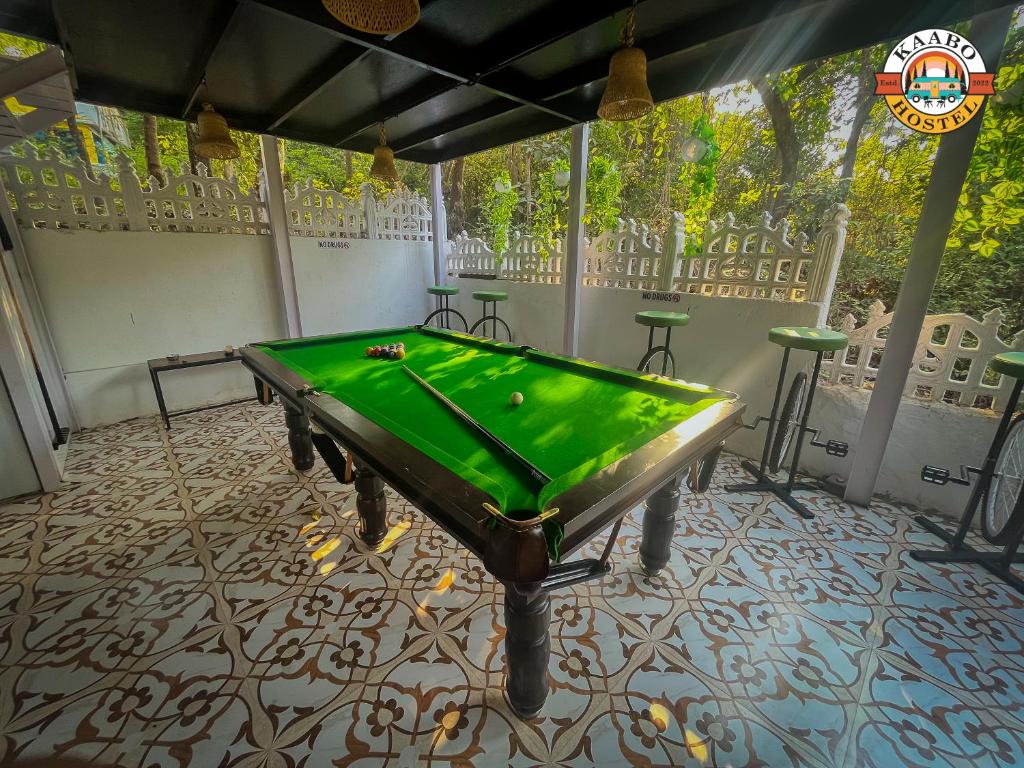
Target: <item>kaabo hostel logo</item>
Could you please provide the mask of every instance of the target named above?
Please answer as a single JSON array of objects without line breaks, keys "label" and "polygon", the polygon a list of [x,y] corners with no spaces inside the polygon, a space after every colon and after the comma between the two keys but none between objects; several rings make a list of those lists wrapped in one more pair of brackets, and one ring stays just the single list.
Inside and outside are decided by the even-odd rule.
[{"label": "kaabo hostel logo", "polygon": [[884,96],[889,109],[900,122],[917,131],[930,134],[946,133],[961,127],[978,114],[984,97],[993,94],[993,74],[985,72],[985,65],[980,54],[970,41],[948,30],[928,29],[912,34],[898,43],[889,54],[883,72],[877,73],[875,94]]}]

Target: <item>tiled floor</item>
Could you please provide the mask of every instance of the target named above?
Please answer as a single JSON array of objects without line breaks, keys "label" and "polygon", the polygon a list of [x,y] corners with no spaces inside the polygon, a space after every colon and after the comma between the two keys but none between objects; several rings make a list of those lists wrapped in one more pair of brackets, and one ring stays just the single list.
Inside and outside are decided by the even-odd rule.
[{"label": "tiled floor", "polygon": [[305,476],[291,471],[280,410],[252,405],[179,418],[169,436],[152,418],[81,433],[70,455],[67,489],[0,508],[0,765],[31,757],[73,756],[106,766],[488,766],[567,765],[806,766],[1024,766],[1024,600],[979,569],[918,564],[905,555],[910,545],[935,543],[902,510],[880,503],[870,513],[804,493],[820,517],[805,522],[766,496],[722,494],[721,483],[740,474],[735,461],[726,459],[710,495],[684,499],[668,570],[649,580],[636,567],[640,512],[629,517],[616,546],[614,577],[569,589],[553,598],[551,694],[542,718],[521,723],[502,699],[501,591],[472,557],[400,501],[392,500],[392,534],[380,553],[368,552],[357,537],[352,491],[340,489],[322,466]]}]

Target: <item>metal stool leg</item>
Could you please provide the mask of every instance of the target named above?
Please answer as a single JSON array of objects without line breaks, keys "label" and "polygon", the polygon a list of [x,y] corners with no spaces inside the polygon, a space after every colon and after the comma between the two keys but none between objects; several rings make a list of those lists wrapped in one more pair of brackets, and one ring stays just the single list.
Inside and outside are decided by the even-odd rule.
[{"label": "metal stool leg", "polygon": [[[778,426],[778,413],[789,360],[790,347],[785,347],[781,368],[771,414],[768,420],[768,426],[760,466],[756,466],[748,460],[741,461],[741,466],[756,478],[754,482],[728,485],[724,488],[727,492],[746,491],[770,491],[807,520],[815,516],[792,496],[792,490],[814,488],[814,486],[795,482],[796,473],[795,468],[799,459],[799,450],[805,430],[809,431],[806,426],[813,395],[809,396],[801,420],[801,426],[797,436],[797,447],[790,470],[790,476],[785,485],[776,482],[766,475],[766,471],[771,444]],[[812,392],[818,376],[823,352],[817,354],[812,385]]]},{"label": "metal stool leg", "polygon": [[[670,347],[671,326],[666,326],[664,347],[665,347],[667,353]],[[666,353],[663,357],[661,375],[665,376],[667,372],[669,356]]]}]

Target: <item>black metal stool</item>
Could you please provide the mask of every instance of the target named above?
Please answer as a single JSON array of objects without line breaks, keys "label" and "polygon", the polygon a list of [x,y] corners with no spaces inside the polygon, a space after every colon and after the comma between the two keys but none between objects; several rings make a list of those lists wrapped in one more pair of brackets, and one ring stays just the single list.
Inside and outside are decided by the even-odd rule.
[{"label": "black metal stool", "polygon": [[[494,340],[498,340],[498,325],[502,326],[506,336],[505,341],[511,342],[512,336],[509,326],[503,319],[497,316],[496,310],[497,302],[508,301],[508,293],[501,291],[489,291],[481,290],[473,292],[472,297],[482,302],[483,306],[483,315],[469,330],[469,334],[476,335],[478,328],[482,327],[484,336]],[[491,322],[491,335],[487,334],[487,322]],[[489,302],[493,306],[489,315],[487,306]]]},{"label": "black metal stool", "polygon": [[[1011,572],[1011,565],[1024,562],[1024,555],[1018,552],[1024,533],[1024,413],[1014,416],[1024,385],[1024,351],[997,354],[990,363],[991,370],[1016,380],[982,467],[961,467],[961,478],[951,478],[947,469],[926,465],[922,470],[922,480],[940,485],[950,482],[968,486],[970,473],[979,475],[956,532],[951,534],[921,514],[914,519],[927,530],[947,543],[947,549],[937,551],[919,550],[910,552],[911,558],[924,562],[975,562],[1023,594],[1024,580]],[[979,506],[983,506],[981,530],[983,537],[991,544],[1002,547],[1002,551],[979,551],[966,544],[965,540]]]},{"label": "black metal stool", "polygon": [[439,285],[428,287],[427,293],[438,297],[438,308],[431,312],[424,320],[422,325],[428,325],[436,319],[439,328],[451,329],[451,316],[453,315],[459,319],[463,326],[463,331],[468,331],[469,327],[465,317],[455,309],[451,308],[449,303],[450,297],[459,293],[459,287]]},{"label": "black metal stool", "polygon": [[[827,454],[842,457],[848,453],[848,444],[839,441],[817,442],[819,430],[809,428],[807,424],[820,371],[822,358],[825,352],[842,350],[848,345],[848,338],[845,334],[827,329],[804,327],[775,327],[769,331],[769,340],[784,349],[777,387],[770,417],[760,417],[748,428],[755,429],[761,421],[769,421],[760,466],[744,459],[742,466],[756,478],[755,482],[725,486],[726,492],[770,490],[784,502],[806,519],[812,519],[815,515],[791,495],[793,490],[816,488],[816,486],[796,482],[804,435],[811,432],[811,444],[825,449]],[[806,373],[798,372],[792,383],[780,416],[779,409],[791,348],[816,352],[812,377],[808,386]],[[787,482],[783,484],[770,479],[767,471],[776,472],[783,464],[793,438],[795,445]]]},{"label": "black metal stool", "polygon": [[[676,378],[676,369],[674,357],[670,349],[671,328],[686,326],[689,321],[689,317],[686,313],[656,310],[649,310],[636,313],[635,320],[638,324],[649,327],[648,348],[637,367],[637,371],[650,372],[651,363],[658,355],[662,355],[661,370],[661,375],[668,375],[669,365],[671,366],[671,377]],[[654,344],[654,328],[665,328],[664,344],[658,346]]]}]

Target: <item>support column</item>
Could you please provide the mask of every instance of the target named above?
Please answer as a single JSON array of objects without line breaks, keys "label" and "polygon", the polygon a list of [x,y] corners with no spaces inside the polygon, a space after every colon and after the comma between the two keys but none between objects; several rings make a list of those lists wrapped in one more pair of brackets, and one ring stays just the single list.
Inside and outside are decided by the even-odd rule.
[{"label": "support column", "polygon": [[585,123],[573,126],[572,131],[570,158],[568,233],[563,273],[565,300],[563,351],[566,355],[577,357],[579,346],[580,298],[583,270],[584,226],[582,220],[586,204],[586,186],[588,166],[589,124]]},{"label": "support column", "polygon": [[[878,375],[857,443],[844,500],[867,507],[871,499],[913,359],[919,335],[926,315],[928,302],[939,271],[945,246],[984,114],[984,102],[977,116],[964,126],[942,136],[913,242],[906,272],[902,281]],[[1001,52],[1012,14],[1011,6],[975,16],[969,36],[986,63],[988,71],[997,71]]]},{"label": "support column", "polygon": [[446,211],[443,198],[441,168],[439,163],[429,165],[430,175],[430,186],[431,200],[434,285],[442,285],[446,272],[447,240]]},{"label": "support column", "polygon": [[284,188],[279,154],[275,136],[260,135],[264,174],[263,197],[268,213],[270,229],[279,279],[279,294],[281,299],[287,333],[290,338],[302,337],[302,332],[299,307],[285,206]]}]

